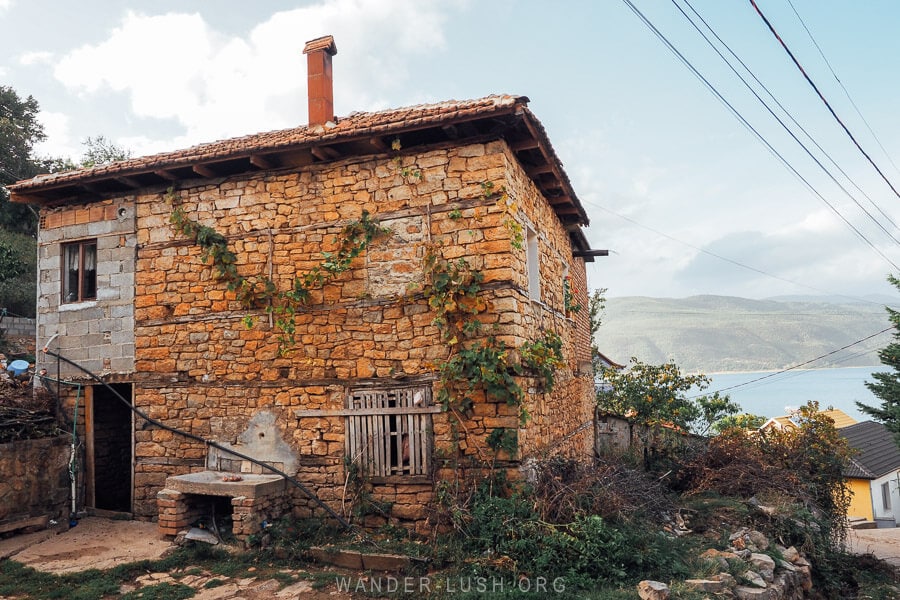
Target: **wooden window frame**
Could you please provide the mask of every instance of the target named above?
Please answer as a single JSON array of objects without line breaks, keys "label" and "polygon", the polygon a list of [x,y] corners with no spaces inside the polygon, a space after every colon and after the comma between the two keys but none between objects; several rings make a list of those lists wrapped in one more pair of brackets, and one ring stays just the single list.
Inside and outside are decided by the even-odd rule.
[{"label": "wooden window frame", "polygon": [[526,264],[528,291],[529,299],[536,301],[541,301],[540,251],[540,239],[536,231],[529,227],[526,227]]},{"label": "wooden window frame", "polygon": [[430,476],[433,439],[432,414],[441,412],[441,408],[432,404],[432,391],[430,385],[373,388],[356,388],[349,390],[346,400],[345,423],[345,448],[348,459],[359,467],[362,476],[378,480],[398,478],[411,479]]},{"label": "wooden window frame", "polygon": [[891,511],[892,507],[891,498],[890,482],[885,482],[881,484],[881,490],[883,510],[887,511]]},{"label": "wooden window frame", "polygon": [[[69,242],[61,244],[61,264],[60,291],[62,304],[67,304],[93,300],[97,300],[97,239],[88,239],[74,242]],[[68,257],[70,248],[78,248],[78,263],[77,290],[73,290],[67,284],[69,276]],[[93,285],[93,295],[89,295],[86,290],[88,281],[87,272],[85,265],[86,248],[93,247],[94,267],[92,271]]]}]

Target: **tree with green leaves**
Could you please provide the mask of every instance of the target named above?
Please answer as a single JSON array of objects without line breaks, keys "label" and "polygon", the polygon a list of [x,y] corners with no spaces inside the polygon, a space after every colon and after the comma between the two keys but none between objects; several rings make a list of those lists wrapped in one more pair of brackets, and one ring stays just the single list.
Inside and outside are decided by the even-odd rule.
[{"label": "tree with green leaves", "polygon": [[589,301],[589,314],[591,345],[591,351],[593,371],[595,377],[601,373],[602,369],[600,358],[601,354],[597,342],[597,334],[602,323],[603,315],[605,308],[607,288],[600,288],[595,290],[590,296]]},{"label": "tree with green leaves", "polygon": [[[36,100],[31,96],[21,99],[13,88],[0,85],[0,184],[8,184],[39,174],[41,165],[35,158],[33,154],[34,145],[46,138],[43,127],[37,118],[39,106]],[[12,232],[35,236],[37,225],[37,211],[30,206],[10,203],[9,193],[4,186],[0,185],[0,228]]]},{"label": "tree with green leaves", "polygon": [[109,164],[115,162],[129,159],[132,155],[130,150],[120,147],[102,135],[94,137],[88,137],[82,144],[86,149],[81,158],[79,166],[85,168]]},{"label": "tree with green leaves", "polygon": [[43,127],[38,118],[40,107],[34,97],[21,98],[13,88],[0,85],[0,306],[15,314],[30,317],[35,315],[36,293],[36,238],[38,222],[38,209],[26,204],[12,203],[6,185],[41,174],[95,166],[129,158],[130,152],[117,146],[103,136],[89,137],[83,144],[86,150],[78,164],[67,158],[44,158],[35,156],[34,149],[36,144],[46,139]]},{"label": "tree with green leaves", "polygon": [[[894,434],[896,442],[900,445],[900,311],[886,307],[890,321],[894,328],[893,341],[879,351],[878,355],[881,363],[893,370],[873,373],[874,382],[866,382],[866,385],[882,402],[880,407],[869,406],[860,402],[855,403],[861,411],[884,423],[888,430]],[[900,280],[891,274],[887,280],[900,290]]]}]

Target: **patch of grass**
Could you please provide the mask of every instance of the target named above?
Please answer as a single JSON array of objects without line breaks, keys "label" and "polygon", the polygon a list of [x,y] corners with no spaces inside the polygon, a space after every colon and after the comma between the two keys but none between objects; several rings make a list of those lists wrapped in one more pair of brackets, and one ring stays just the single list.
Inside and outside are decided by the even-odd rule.
[{"label": "patch of grass", "polygon": [[144,587],[140,589],[125,594],[121,596],[121,600],[185,600],[195,595],[195,591],[190,587],[180,583],[173,584],[165,582]]},{"label": "patch of grass", "polygon": [[203,587],[207,589],[218,587],[225,584],[225,581],[217,578],[213,578],[206,582]]}]

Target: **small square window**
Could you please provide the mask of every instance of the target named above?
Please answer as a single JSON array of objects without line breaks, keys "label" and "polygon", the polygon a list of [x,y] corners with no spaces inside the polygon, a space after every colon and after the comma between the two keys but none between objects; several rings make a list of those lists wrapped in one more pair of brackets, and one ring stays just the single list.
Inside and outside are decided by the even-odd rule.
[{"label": "small square window", "polygon": [[400,475],[427,475],[430,471],[432,436],[432,414],[441,410],[432,405],[430,386],[403,388],[352,390],[347,398],[349,413],[346,423],[346,449],[348,458],[360,468],[362,474],[374,477],[384,477]]},{"label": "small square window", "polygon": [[65,244],[62,247],[62,303],[68,303],[96,299],[97,293],[97,245],[96,240],[86,240],[78,242]]}]

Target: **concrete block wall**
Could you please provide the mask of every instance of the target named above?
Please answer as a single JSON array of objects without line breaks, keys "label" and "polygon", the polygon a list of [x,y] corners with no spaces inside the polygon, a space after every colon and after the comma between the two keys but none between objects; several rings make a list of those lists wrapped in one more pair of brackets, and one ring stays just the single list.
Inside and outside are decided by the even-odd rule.
[{"label": "concrete block wall", "polygon": [[[62,355],[97,374],[131,374],[134,370],[134,278],[136,243],[133,197],[126,197],[113,200],[99,201],[91,205],[62,207],[43,209],[38,237],[38,313],[37,344],[41,348],[53,334],[60,334],[51,349],[58,349]],[[69,242],[90,239],[97,240],[97,299],[78,303],[61,303],[62,244]],[[56,373],[56,365],[53,358],[40,354],[37,367]],[[67,377],[84,377],[83,373],[68,365],[63,365],[61,374]]]},{"label": "concrete block wall", "polygon": [[34,337],[36,330],[36,320],[24,317],[16,317],[5,315],[0,323],[0,331],[3,331],[5,336],[14,337]]}]

